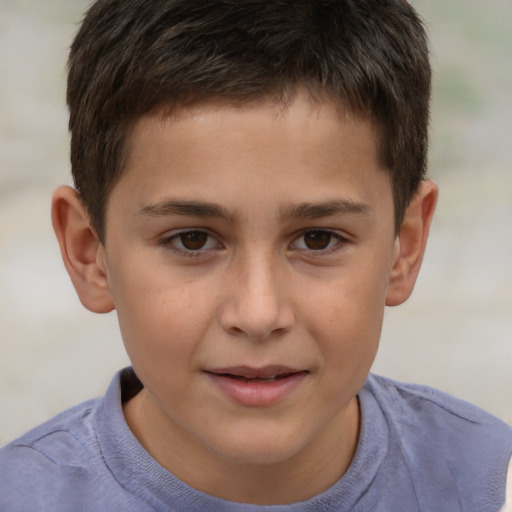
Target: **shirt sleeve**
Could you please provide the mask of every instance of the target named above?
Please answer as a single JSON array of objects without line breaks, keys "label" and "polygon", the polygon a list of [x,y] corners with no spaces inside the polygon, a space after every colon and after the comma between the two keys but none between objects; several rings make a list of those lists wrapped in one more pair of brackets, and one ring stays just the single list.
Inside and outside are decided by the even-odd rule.
[{"label": "shirt sleeve", "polygon": [[505,503],[503,507],[499,512],[512,512],[512,457],[511,457],[508,468],[506,487],[506,492]]}]

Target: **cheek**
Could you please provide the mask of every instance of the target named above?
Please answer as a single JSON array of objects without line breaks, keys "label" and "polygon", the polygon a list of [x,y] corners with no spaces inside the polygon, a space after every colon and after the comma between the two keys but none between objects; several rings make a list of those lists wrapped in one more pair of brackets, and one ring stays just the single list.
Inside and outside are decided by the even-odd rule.
[{"label": "cheek", "polygon": [[140,272],[136,275],[121,269],[113,278],[114,299],[120,327],[126,350],[134,366],[143,366],[167,369],[171,366],[175,368],[189,368],[194,352],[200,344],[205,332],[211,324],[214,310],[212,297],[207,286],[200,287],[192,282],[175,277],[165,276],[162,272],[159,276]]},{"label": "cheek", "polygon": [[351,268],[347,273],[341,272],[337,278],[330,281],[327,286],[314,288],[308,299],[310,305],[308,318],[309,328],[319,345],[319,349],[323,352],[323,359],[338,370],[351,373],[369,369],[378,347],[384,314],[387,275],[381,264],[369,264]]}]

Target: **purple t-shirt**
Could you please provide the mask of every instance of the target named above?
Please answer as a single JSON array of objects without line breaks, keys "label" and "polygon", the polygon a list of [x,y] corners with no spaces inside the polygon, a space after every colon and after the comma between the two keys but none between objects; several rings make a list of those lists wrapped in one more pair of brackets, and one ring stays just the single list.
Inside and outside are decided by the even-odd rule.
[{"label": "purple t-shirt", "polygon": [[347,473],[328,490],[304,502],[275,506],[256,506],[225,501],[200,492],[186,485],[163,468],[140,445],[127,426],[122,413],[122,402],[135,394],[141,386],[132,370],[126,369],[116,375],[103,398],[93,399],[66,411],[0,449],[0,512],[147,512],[151,511],[196,512],[330,512],[395,512],[400,511],[445,512],[497,512],[504,503],[507,466],[512,453],[512,427],[471,405],[424,386],[402,384],[371,374],[359,394],[362,416],[360,437],[355,456]]}]

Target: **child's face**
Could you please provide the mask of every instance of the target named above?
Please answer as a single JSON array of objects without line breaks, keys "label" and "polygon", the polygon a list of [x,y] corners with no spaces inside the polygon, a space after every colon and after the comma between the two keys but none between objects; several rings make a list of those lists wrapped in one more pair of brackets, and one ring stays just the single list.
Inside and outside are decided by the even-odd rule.
[{"label": "child's face", "polygon": [[372,124],[339,114],[328,102],[314,106],[300,94],[286,110],[267,103],[237,108],[221,104],[193,107],[173,119],[147,118],[138,122],[129,141],[130,149],[126,171],[112,192],[107,206],[105,253],[100,253],[127,350],[135,370],[145,386],[137,429],[150,445],[169,435],[181,440],[181,455],[245,462],[266,463],[286,461],[317,446],[328,446],[348,425],[357,425],[359,411],[354,398],[366,378],[377,350],[391,269],[399,251],[394,234],[392,190],[388,173],[379,166]]}]

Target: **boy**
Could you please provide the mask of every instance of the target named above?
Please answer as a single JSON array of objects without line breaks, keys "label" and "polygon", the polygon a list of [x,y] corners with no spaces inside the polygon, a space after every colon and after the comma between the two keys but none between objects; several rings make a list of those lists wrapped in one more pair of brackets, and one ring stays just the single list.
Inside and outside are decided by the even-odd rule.
[{"label": "boy", "polygon": [[368,375],[378,344],[384,308],[404,302],[411,293],[420,267],[437,198],[437,186],[425,179],[430,71],[424,31],[415,11],[403,0],[200,1],[182,0],[99,0],[90,9],[71,48],[68,85],[74,188],[62,187],[55,192],[51,215],[66,267],[84,307],[101,314],[116,309],[124,342],[133,366],[117,374],[104,397],[72,408],[5,447],[1,453],[0,510],[177,511],[243,510],[324,511],[496,511],[505,506],[507,469],[512,451],[512,428],[479,410],[436,391]]}]

